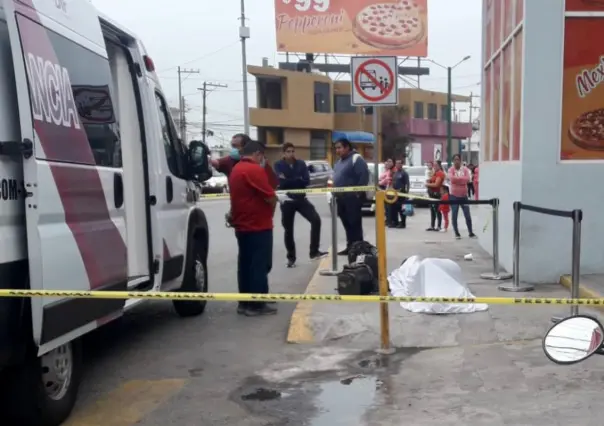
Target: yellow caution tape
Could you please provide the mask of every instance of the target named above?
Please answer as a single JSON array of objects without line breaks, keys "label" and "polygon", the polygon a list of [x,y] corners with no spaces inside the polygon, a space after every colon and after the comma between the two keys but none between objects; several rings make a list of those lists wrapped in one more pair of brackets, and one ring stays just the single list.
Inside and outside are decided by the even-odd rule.
[{"label": "yellow caution tape", "polygon": [[[279,194],[302,194],[325,193],[338,193],[357,192],[361,192],[374,191],[376,187],[372,186],[357,186],[355,187],[336,187],[314,188],[301,189],[283,190],[275,191]],[[201,194],[199,199],[210,198],[229,198],[229,194]]]},{"label": "yellow caution tape", "polygon": [[253,301],[259,302],[266,301],[292,302],[305,301],[328,302],[350,302],[354,303],[365,302],[371,303],[388,302],[397,302],[444,303],[467,304],[480,303],[496,305],[604,305],[604,299],[540,298],[483,297],[467,298],[435,297],[361,296],[352,295],[348,296],[321,294],[250,294],[228,293],[201,293],[179,292],[138,292],[116,291],[84,291],[62,290],[13,290],[1,289],[0,297],[50,297],[96,299],[143,299],[215,301],[242,301],[246,302]]}]

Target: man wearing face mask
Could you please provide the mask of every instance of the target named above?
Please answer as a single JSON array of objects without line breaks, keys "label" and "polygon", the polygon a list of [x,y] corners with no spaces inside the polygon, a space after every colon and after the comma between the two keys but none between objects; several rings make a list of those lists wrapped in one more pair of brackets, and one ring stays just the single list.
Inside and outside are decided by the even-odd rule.
[{"label": "man wearing face mask", "polygon": [[[232,215],[231,223],[235,231],[239,250],[237,274],[240,293],[252,293],[269,294],[268,275],[272,267],[273,237],[273,216],[278,199],[274,189],[270,184],[267,176],[260,164],[264,161],[264,147],[261,143],[249,140],[241,150],[242,158],[233,168],[229,178]],[[241,302],[236,312],[248,316],[272,315],[278,311],[272,306],[263,302]]]},{"label": "man wearing face mask", "polygon": [[[248,135],[244,134],[237,134],[232,137],[231,144],[231,151],[228,156],[211,160],[212,166],[219,172],[225,174],[228,178],[235,165],[239,162],[241,155],[241,150],[248,142],[252,141]],[[263,167],[269,180],[270,185],[275,189],[278,187],[279,181],[272,168],[264,159],[260,167]]]}]

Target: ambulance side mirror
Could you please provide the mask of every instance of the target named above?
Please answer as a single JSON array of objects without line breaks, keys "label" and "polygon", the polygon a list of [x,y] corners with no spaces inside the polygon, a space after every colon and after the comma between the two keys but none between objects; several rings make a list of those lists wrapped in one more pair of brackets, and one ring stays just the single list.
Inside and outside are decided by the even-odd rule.
[{"label": "ambulance side mirror", "polygon": [[194,178],[200,182],[203,182],[207,180],[212,176],[212,172],[209,161],[210,151],[206,144],[197,140],[189,142],[188,153],[188,174],[190,178]]}]

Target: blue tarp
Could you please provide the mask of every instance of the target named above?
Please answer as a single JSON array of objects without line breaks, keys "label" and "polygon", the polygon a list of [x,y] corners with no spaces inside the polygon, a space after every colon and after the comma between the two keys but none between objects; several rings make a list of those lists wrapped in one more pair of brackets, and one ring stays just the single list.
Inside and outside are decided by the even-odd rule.
[{"label": "blue tarp", "polygon": [[341,139],[348,139],[350,142],[355,143],[373,144],[375,141],[374,135],[372,133],[360,131],[332,131],[332,140],[334,143]]}]

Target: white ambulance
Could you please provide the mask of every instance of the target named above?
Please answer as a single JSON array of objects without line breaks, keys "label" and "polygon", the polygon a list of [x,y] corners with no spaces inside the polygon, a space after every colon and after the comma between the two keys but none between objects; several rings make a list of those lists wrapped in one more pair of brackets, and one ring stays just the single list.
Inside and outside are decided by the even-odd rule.
[{"label": "white ambulance", "polygon": [[[0,288],[59,290],[207,291],[208,223],[197,202],[199,195],[195,179],[203,181],[211,176],[206,145],[196,141],[186,147],[178,137],[150,57],[137,37],[102,15],[86,0],[0,0]],[[75,402],[82,370],[79,337],[118,317],[140,300],[95,300],[51,298],[0,299],[0,400],[5,409],[0,415],[2,425],[57,426],[67,418]],[[200,315],[205,309],[205,301],[177,301],[174,308],[182,316]]]}]

